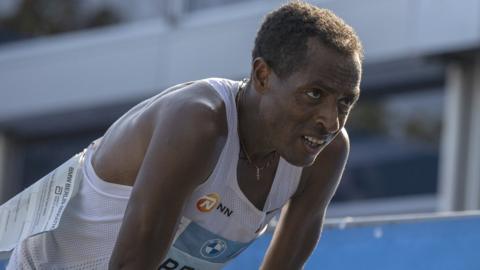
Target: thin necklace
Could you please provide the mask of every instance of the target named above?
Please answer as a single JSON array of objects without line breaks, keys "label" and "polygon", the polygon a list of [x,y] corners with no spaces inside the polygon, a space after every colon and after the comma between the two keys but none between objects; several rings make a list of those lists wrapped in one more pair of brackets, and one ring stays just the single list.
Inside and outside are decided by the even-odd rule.
[{"label": "thin necklace", "polygon": [[247,82],[247,79],[243,79],[240,85],[239,84],[239,89],[237,94],[236,96],[237,118],[237,132],[239,137],[240,145],[242,151],[245,155],[249,164],[253,165],[256,169],[256,177],[257,181],[260,181],[261,177],[261,171],[269,167],[272,161],[275,157],[275,152],[269,154],[272,155],[264,165],[260,167],[253,163],[248,153],[244,144],[241,136],[240,135],[239,112],[239,102],[244,93],[245,89],[246,88],[244,88]]}]

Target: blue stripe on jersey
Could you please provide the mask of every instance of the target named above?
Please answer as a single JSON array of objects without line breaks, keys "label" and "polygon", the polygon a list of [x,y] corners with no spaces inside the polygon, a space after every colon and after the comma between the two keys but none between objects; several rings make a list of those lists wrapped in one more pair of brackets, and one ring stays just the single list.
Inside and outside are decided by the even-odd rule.
[{"label": "blue stripe on jersey", "polygon": [[214,263],[225,263],[235,257],[250,245],[253,241],[244,243],[235,241],[228,240],[205,229],[194,222],[191,222],[183,232],[179,236],[176,240],[173,246],[178,249],[194,257]]}]

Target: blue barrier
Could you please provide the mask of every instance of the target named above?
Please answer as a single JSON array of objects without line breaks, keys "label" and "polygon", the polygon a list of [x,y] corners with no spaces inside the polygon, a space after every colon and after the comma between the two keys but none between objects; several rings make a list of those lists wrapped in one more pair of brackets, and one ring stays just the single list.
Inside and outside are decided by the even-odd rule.
[{"label": "blue barrier", "polygon": [[[413,216],[406,218],[385,218],[341,220],[327,223],[320,242],[305,266],[305,270],[343,270],[347,269],[364,270],[403,270],[407,269],[436,270],[480,270],[480,215],[455,215],[450,216],[432,216],[421,218]],[[255,242],[243,253],[224,269],[226,270],[257,270],[272,236],[268,234]],[[5,263],[0,261],[0,269],[4,269]]]},{"label": "blue barrier", "polygon": [[[369,220],[365,222],[351,222],[347,225],[341,223],[331,224],[325,228],[320,242],[305,266],[305,270],[343,270],[347,269],[364,270],[401,270],[410,269],[433,270],[480,270],[480,215],[473,216],[461,216],[421,219],[396,219],[388,221],[382,220]],[[271,239],[271,235],[267,235],[257,241],[236,259],[232,264],[227,266],[224,270],[235,270],[258,269],[266,249]]]}]

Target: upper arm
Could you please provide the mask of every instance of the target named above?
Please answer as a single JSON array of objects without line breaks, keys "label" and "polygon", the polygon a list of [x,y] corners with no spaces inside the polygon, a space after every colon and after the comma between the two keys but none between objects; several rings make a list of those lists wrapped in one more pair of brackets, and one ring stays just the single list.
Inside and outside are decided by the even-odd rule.
[{"label": "upper arm", "polygon": [[111,266],[130,265],[135,265],[137,269],[146,269],[158,265],[170,246],[184,203],[193,190],[207,178],[213,169],[224,145],[226,132],[226,127],[223,109],[203,99],[191,100],[183,98],[178,99],[173,98],[164,102],[152,119],[154,123],[150,140],[133,188],[124,217],[123,223],[112,255]]},{"label": "upper arm", "polygon": [[185,193],[189,193],[206,179],[214,167],[225,141],[226,129],[224,122],[224,112],[219,112],[214,108],[200,101],[179,101],[172,104],[166,103],[164,107],[159,111],[154,120],[155,124],[150,141],[135,182],[130,200],[134,203],[138,199],[142,201],[142,205],[149,203],[153,207],[160,207],[158,203],[178,201],[177,197],[185,197]]},{"label": "upper arm", "polygon": [[295,203],[312,204],[313,207],[310,208],[310,212],[320,214],[325,210],[333,196],[339,184],[347,161],[350,148],[350,144],[347,130],[343,129],[330,144],[320,153],[312,167],[306,169],[307,171],[305,177],[305,188],[299,192],[296,197],[292,201]]},{"label": "upper arm", "polygon": [[313,219],[323,218],[324,213],[336,190],[340,182],[348,157],[350,146],[348,134],[345,129],[343,129],[336,137],[318,156],[313,166],[304,169],[304,174],[302,178],[303,185],[291,199],[288,206],[289,210],[284,215],[296,215],[306,221]]},{"label": "upper arm", "polygon": [[276,229],[271,245],[269,249],[262,269],[274,269],[280,265],[289,266],[288,269],[301,269],[306,260],[315,247],[320,234],[326,208],[334,194],[339,183],[348,157],[349,147],[349,140],[346,131],[342,130],[332,142],[320,153],[312,167],[304,169],[304,175],[302,175],[302,182],[305,182],[304,186],[289,202],[282,210],[280,221]]}]

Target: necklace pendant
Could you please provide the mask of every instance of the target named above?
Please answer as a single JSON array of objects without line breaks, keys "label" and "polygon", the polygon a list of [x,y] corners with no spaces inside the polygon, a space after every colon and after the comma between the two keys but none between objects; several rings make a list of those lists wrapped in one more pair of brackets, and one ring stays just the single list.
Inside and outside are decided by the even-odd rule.
[{"label": "necklace pendant", "polygon": [[256,172],[257,181],[260,181],[260,168],[255,168],[257,169]]}]

